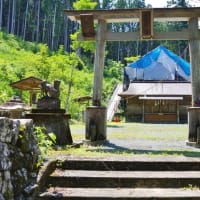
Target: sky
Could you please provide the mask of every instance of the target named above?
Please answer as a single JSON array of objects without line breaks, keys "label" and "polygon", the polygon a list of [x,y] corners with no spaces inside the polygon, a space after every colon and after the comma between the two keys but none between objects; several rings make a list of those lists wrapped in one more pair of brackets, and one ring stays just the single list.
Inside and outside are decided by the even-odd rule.
[{"label": "sky", "polygon": [[[151,4],[153,8],[157,8],[156,7],[158,8],[161,7],[159,8],[166,7],[167,3],[167,0],[145,0],[146,5],[149,4]],[[200,7],[200,0],[188,0],[189,4],[193,6],[194,7]]]}]

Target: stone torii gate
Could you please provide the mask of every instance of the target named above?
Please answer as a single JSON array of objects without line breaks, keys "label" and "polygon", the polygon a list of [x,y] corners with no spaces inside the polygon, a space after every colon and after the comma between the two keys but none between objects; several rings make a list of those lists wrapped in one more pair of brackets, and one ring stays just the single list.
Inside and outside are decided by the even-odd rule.
[{"label": "stone torii gate", "polygon": [[[96,49],[94,67],[93,103],[93,105],[87,109],[86,130],[86,139],[97,140],[106,140],[106,108],[102,107],[101,103],[103,71],[104,65],[104,54],[106,41],[126,41],[149,40],[188,40],[189,43],[191,71],[192,93],[192,99],[191,106],[189,109],[189,133],[188,140],[191,142],[197,142],[197,131],[200,126],[200,107],[197,106],[198,99],[200,98],[200,31],[198,27],[198,20],[200,17],[200,8],[191,8],[166,8],[132,9],[99,10],[64,10],[70,20],[79,22],[81,25],[82,32],[78,37],[78,39],[83,41],[92,40],[96,40]],[[153,22],[165,22],[167,21],[173,21],[177,22],[184,21],[188,22],[188,28],[180,31],[168,32],[155,32],[153,29]],[[139,32],[112,32],[107,29],[107,23],[122,23],[124,22],[140,22],[140,28]],[[95,32],[94,23],[97,23],[97,29]]]}]

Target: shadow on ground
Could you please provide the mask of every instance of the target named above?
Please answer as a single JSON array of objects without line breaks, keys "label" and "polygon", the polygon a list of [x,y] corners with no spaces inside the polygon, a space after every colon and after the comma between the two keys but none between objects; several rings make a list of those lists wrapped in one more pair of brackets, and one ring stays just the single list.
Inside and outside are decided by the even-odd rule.
[{"label": "shadow on ground", "polygon": [[196,151],[182,150],[154,150],[136,149],[132,149],[120,146],[113,143],[108,142],[103,145],[104,146],[99,146],[99,149],[98,147],[94,149],[89,149],[88,147],[87,151],[90,152],[104,153],[108,153],[117,154],[115,155],[122,154],[123,156],[123,153],[130,154],[138,155],[142,154],[151,155],[164,155],[168,156],[171,155],[191,157],[200,157],[200,152]]},{"label": "shadow on ground", "polygon": [[121,125],[116,125],[110,124],[106,126],[108,127],[106,128],[123,128],[125,126]]}]

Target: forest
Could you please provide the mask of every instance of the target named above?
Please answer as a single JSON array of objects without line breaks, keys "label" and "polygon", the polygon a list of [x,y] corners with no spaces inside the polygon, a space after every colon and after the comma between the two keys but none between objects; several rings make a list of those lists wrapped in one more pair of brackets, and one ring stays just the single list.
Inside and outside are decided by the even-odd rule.
[{"label": "forest", "polygon": [[[119,8],[123,9],[130,8],[140,8],[151,7],[151,5],[146,5],[145,0],[117,0],[115,1],[109,0],[41,0],[0,0],[0,74],[1,78],[0,91],[0,102],[1,104],[10,98],[14,95],[20,95],[25,102],[28,102],[28,93],[20,93],[20,91],[15,90],[10,87],[10,83],[20,80],[29,76],[34,76],[51,82],[55,79],[61,80],[61,96],[62,106],[77,119],[80,111],[80,106],[74,100],[75,98],[86,95],[92,95],[93,73],[93,66],[95,46],[95,42],[80,42],[76,40],[77,35],[80,30],[79,24],[70,21],[64,13],[64,9],[112,9]],[[135,41],[133,42],[108,42],[106,46],[106,55],[104,72],[103,95],[103,103],[106,104],[114,85],[122,80],[122,69],[128,62],[136,59],[161,44],[165,46],[188,61],[188,41]],[[154,23],[154,30],[159,31],[164,31],[181,30],[187,27],[187,23],[181,22],[174,22],[158,23]],[[139,23],[121,23],[109,24],[109,28],[114,32],[135,31],[139,30]],[[166,7],[190,7],[186,0],[168,0]]]}]

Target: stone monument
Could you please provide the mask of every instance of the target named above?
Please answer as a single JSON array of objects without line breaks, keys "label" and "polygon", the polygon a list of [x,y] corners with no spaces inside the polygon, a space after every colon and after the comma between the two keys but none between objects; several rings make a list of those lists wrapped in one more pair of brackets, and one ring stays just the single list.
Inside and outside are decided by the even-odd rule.
[{"label": "stone monument", "polygon": [[60,108],[60,101],[59,97],[60,93],[60,81],[58,80],[54,80],[54,85],[47,83],[47,81],[42,81],[41,86],[41,95],[42,97],[38,100],[37,104],[37,108],[42,109],[55,110],[59,110]]},{"label": "stone monument", "polygon": [[71,135],[71,133],[69,125],[70,114],[66,114],[64,109],[60,109],[60,98],[59,100],[60,92],[60,81],[55,79],[53,84],[46,83],[48,82],[46,81],[42,81],[41,84],[41,97],[37,102],[37,107],[36,109],[32,109],[31,113],[26,114],[26,118],[32,118],[36,126],[39,126],[44,127],[44,131],[47,133],[54,133],[56,136],[56,143],[59,145],[69,145],[73,143]]}]

